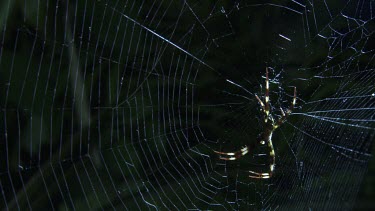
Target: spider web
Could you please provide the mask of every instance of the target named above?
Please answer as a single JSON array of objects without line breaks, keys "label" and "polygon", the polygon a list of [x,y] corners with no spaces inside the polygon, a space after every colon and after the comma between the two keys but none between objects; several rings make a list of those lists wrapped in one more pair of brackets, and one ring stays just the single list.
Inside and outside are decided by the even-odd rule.
[{"label": "spider web", "polygon": [[[1,2],[0,24],[1,28],[0,65],[1,79],[0,205],[2,209],[46,208],[65,209],[215,209],[351,209],[371,155],[370,151],[375,129],[374,45],[374,1],[359,0],[337,1],[282,0],[266,1],[116,1],[112,0],[84,1],[8,1]],[[264,96],[265,68],[269,66],[271,113],[276,119],[281,115],[280,108],[286,109],[292,100],[293,88],[297,88],[297,105],[285,123],[275,131],[272,138],[276,154],[276,166],[273,178],[266,180],[250,179],[248,171],[266,172],[268,168],[267,147],[259,146],[237,161],[221,161],[213,150],[230,151],[239,150],[243,145],[255,143],[262,131],[263,118],[254,95]]]}]

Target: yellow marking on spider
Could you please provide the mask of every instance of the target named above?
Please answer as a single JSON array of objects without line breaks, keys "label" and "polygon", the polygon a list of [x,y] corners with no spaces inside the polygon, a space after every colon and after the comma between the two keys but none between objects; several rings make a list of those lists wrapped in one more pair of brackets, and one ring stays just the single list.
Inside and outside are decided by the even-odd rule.
[{"label": "yellow marking on spider", "polygon": [[251,171],[248,172],[251,173],[257,176],[249,175],[250,178],[267,179],[270,178],[270,174],[268,173],[259,173]]},{"label": "yellow marking on spider", "polygon": [[251,173],[257,175],[266,176],[270,174],[268,173],[260,173],[252,171],[248,171]]},{"label": "yellow marking on spider", "polygon": [[235,153],[231,152],[227,153],[218,151],[214,151],[215,153],[225,155],[235,155]]},{"label": "yellow marking on spider", "polygon": [[275,156],[275,154],[274,150],[271,150],[270,152],[270,156]]},{"label": "yellow marking on spider", "polygon": [[271,177],[269,176],[253,176],[249,175],[250,178],[259,179],[268,179]]},{"label": "yellow marking on spider", "polygon": [[244,155],[248,153],[248,151],[244,151],[246,152],[241,153],[241,155]]},{"label": "yellow marking on spider", "polygon": [[230,158],[222,157],[220,156],[219,158],[223,160],[235,160],[238,158],[234,157],[228,157]]}]

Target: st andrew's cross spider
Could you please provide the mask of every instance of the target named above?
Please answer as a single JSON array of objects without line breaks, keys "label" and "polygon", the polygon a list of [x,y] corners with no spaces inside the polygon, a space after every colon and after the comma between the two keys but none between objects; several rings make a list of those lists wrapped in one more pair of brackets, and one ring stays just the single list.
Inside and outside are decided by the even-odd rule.
[{"label": "st andrew's cross spider", "polygon": [[265,90],[264,103],[256,94],[255,96],[261,106],[261,110],[263,114],[263,127],[264,129],[260,136],[260,138],[255,145],[247,145],[243,146],[240,150],[233,152],[229,152],[213,151],[219,155],[220,155],[220,159],[229,161],[236,160],[247,154],[251,150],[257,145],[259,144],[263,145],[267,143],[269,150],[269,169],[266,173],[251,171],[247,171],[250,173],[249,176],[250,178],[261,179],[266,179],[271,178],[275,169],[275,164],[276,160],[275,157],[275,153],[272,141],[273,132],[285,122],[287,118],[291,113],[296,103],[296,87],[294,87],[294,95],[293,99],[289,108],[284,111],[280,106],[281,116],[276,121],[272,114],[270,106],[269,91],[269,85],[268,68],[266,68],[266,86]]}]

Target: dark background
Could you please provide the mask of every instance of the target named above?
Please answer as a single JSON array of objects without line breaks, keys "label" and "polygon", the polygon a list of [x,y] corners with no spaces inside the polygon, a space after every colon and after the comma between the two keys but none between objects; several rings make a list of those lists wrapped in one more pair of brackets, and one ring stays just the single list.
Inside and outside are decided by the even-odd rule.
[{"label": "dark background", "polygon": [[[210,156],[210,161],[219,166],[209,170],[228,174],[228,189],[214,197],[228,209],[241,209],[228,203],[232,198],[224,198],[235,190],[241,197],[255,199],[254,206],[247,205],[246,209],[275,208],[278,203],[284,208],[346,208],[365,209],[375,208],[373,201],[375,197],[375,162],[372,156],[374,133],[373,115],[369,112],[344,114],[338,112],[335,117],[364,119],[363,125],[373,130],[364,130],[312,120],[298,114],[314,111],[337,110],[374,106],[373,97],[366,101],[349,98],[358,95],[368,96],[374,93],[373,30],[372,7],[364,1],[328,1],[328,5],[299,1],[305,8],[292,1],[188,1],[186,5],[181,1],[163,2],[159,8],[158,2],[134,1],[52,1],[46,2],[2,1],[0,5],[1,43],[1,140],[1,184],[7,203],[2,202],[0,207],[16,208],[13,195],[17,195],[21,208],[27,205],[23,188],[29,197],[39,199],[31,202],[32,207],[43,208],[50,206],[44,187],[50,187],[52,200],[62,209],[64,199],[71,197],[78,208],[84,208],[85,189],[96,188],[100,193],[97,197],[87,194],[93,208],[110,208],[109,204],[98,204],[99,199],[109,198],[117,206],[122,205],[113,191],[109,197],[100,192],[101,185],[111,190],[113,183],[125,192],[124,201],[137,208],[144,208],[137,192],[147,192],[141,184],[145,179],[155,185],[163,175],[169,175],[159,168],[184,170],[189,163],[183,163],[183,159],[197,162],[194,170],[199,171],[206,161],[188,151],[193,149]],[[296,111],[274,136],[279,172],[269,187],[277,186],[273,200],[268,207],[260,203],[259,196],[232,185],[235,180],[250,185],[246,173],[252,156],[234,164],[226,164],[228,171],[221,168],[212,150],[234,150],[260,134],[262,121],[257,102],[252,94],[263,95],[265,67],[270,68],[272,106],[277,115],[279,107],[288,108],[293,87],[297,87],[298,97]],[[300,130],[325,141],[362,152],[341,156],[303,135]],[[171,175],[184,185],[183,190],[201,180],[200,176],[190,178],[172,171]],[[116,169],[115,163],[122,159],[128,161],[141,156],[138,164],[135,160],[136,171]],[[348,103],[337,102],[315,105],[308,103],[338,96],[347,92]],[[167,147],[165,152],[156,151],[157,146],[145,152],[159,135]],[[176,115],[164,120],[178,128],[165,126],[164,131],[155,133],[151,125],[157,127],[168,114]],[[298,151],[298,161],[303,161],[306,169],[297,172],[294,158],[288,149]],[[55,180],[64,185],[62,174],[71,183],[70,196],[55,184]],[[198,115],[205,137],[193,138],[196,131],[194,120]],[[256,181],[249,189],[265,193],[266,183]],[[296,179],[299,173],[304,173],[315,183],[306,189],[302,187],[308,179]],[[95,175],[96,167],[100,180],[87,182],[85,175]],[[165,106],[155,106],[160,96],[166,96]],[[150,163],[152,156],[162,157],[155,167]],[[140,176],[134,183],[123,180],[135,175]],[[179,184],[168,178],[173,190],[179,188]],[[250,94],[226,80],[241,84]],[[184,136],[189,136],[188,142],[175,142],[169,140],[183,140]],[[216,209],[198,203],[200,209]],[[281,38],[280,34],[287,35],[292,41]],[[173,97],[180,90],[186,91],[178,94],[182,98]],[[186,125],[178,125],[181,118]],[[361,50],[368,53],[357,56]],[[341,135],[350,139],[335,138]],[[235,104],[245,102],[245,106]],[[128,164],[120,163],[123,168]]]}]

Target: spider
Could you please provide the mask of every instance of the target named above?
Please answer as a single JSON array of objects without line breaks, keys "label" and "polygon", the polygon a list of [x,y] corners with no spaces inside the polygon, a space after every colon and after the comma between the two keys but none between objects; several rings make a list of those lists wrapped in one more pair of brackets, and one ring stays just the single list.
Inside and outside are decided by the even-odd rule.
[{"label": "spider", "polygon": [[265,99],[264,103],[255,93],[255,96],[261,107],[261,110],[263,114],[263,125],[264,131],[260,135],[260,140],[256,143],[252,145],[247,145],[243,146],[240,150],[233,152],[229,152],[213,151],[220,155],[219,159],[229,161],[236,160],[247,154],[251,150],[259,144],[263,145],[268,144],[269,152],[269,169],[266,173],[251,171],[247,171],[250,173],[249,176],[250,178],[261,179],[267,179],[272,177],[275,167],[275,153],[272,141],[273,132],[285,122],[287,118],[291,113],[296,103],[296,87],[294,87],[294,95],[293,99],[289,108],[284,111],[280,106],[281,115],[276,121],[271,113],[269,95],[269,84],[268,69],[266,66],[266,80]]}]

